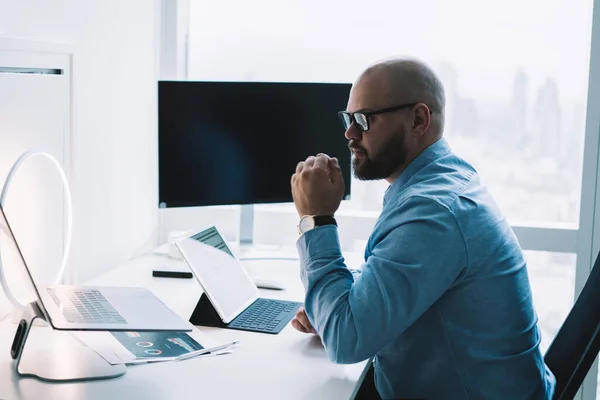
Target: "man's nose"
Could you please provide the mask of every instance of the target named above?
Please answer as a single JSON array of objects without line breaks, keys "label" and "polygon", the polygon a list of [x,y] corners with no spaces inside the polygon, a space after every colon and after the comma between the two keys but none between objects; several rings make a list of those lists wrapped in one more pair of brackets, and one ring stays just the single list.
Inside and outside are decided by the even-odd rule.
[{"label": "man's nose", "polygon": [[362,136],[362,131],[360,130],[355,122],[352,122],[352,123],[348,128],[345,133],[345,135],[346,139],[351,140],[360,140]]}]

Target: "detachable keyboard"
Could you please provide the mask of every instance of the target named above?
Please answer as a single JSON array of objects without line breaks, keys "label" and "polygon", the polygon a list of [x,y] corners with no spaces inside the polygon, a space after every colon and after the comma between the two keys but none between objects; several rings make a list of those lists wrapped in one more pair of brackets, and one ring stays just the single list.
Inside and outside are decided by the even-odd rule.
[{"label": "detachable keyboard", "polygon": [[73,288],[51,287],[46,289],[57,305],[58,307],[62,308],[62,312],[67,321],[75,323],[98,323],[123,324],[127,322],[116,309],[111,304],[99,290],[90,288]]},{"label": "detachable keyboard", "polygon": [[303,303],[283,300],[259,298],[227,325],[228,328],[241,330],[275,334],[279,333],[291,320]]}]

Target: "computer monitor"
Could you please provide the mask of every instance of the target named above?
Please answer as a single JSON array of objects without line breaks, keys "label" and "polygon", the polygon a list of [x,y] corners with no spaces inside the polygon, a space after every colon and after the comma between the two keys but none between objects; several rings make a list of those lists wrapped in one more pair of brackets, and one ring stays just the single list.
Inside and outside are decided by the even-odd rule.
[{"label": "computer monitor", "polygon": [[351,84],[343,83],[181,81],[159,81],[158,127],[159,137],[159,204],[160,208],[224,205],[241,205],[292,202],[290,179],[299,161],[321,152],[338,158],[345,181],[345,200],[350,194],[351,156],[337,112],[346,109]]}]

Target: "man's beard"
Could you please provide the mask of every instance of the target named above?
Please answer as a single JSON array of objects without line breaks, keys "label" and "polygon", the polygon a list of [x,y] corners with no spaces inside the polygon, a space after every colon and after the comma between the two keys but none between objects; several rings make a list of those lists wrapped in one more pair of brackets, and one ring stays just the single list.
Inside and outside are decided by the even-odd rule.
[{"label": "man's beard", "polygon": [[399,169],[398,168],[406,162],[407,156],[407,150],[404,141],[404,134],[393,136],[386,144],[382,146],[379,154],[377,154],[375,160],[371,159],[367,153],[360,147],[351,142],[349,144],[349,148],[356,148],[363,151],[364,156],[361,158],[353,157],[352,162],[354,177],[360,180],[373,180],[386,179]]}]

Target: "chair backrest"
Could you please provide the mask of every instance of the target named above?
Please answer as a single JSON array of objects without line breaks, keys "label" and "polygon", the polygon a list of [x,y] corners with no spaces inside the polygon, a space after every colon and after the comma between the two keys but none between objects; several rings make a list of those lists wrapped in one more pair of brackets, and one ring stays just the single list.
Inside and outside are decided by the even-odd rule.
[{"label": "chair backrest", "polygon": [[600,349],[600,254],[599,254],[583,289],[560,329],[548,349],[544,357],[546,364],[556,377],[556,388],[553,400],[565,400],[574,398],[597,355]]}]

